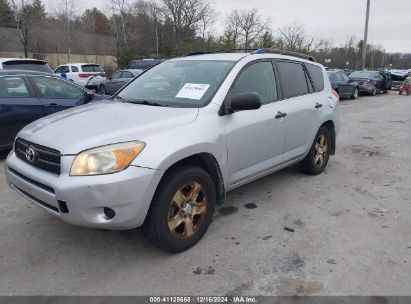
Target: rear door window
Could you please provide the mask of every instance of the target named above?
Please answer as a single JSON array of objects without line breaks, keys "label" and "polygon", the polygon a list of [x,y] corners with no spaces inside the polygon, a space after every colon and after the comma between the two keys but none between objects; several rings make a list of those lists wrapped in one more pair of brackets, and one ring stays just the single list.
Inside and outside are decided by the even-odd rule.
[{"label": "rear door window", "polygon": [[24,79],[22,76],[7,76],[3,77],[0,77],[0,98],[29,98],[31,97],[28,89]]},{"label": "rear door window", "polygon": [[249,66],[244,69],[234,85],[231,91],[231,96],[235,96],[242,93],[249,93],[251,92],[259,94],[263,103],[266,104],[277,100],[276,82],[272,62],[259,62],[253,64]]},{"label": "rear door window", "polygon": [[74,66],[71,66],[71,71],[74,72],[79,72],[79,71],[78,67]]},{"label": "rear door window", "polygon": [[133,74],[131,72],[123,71],[122,74],[121,78],[134,78]]},{"label": "rear door window", "polygon": [[299,63],[288,61],[278,61],[277,64],[281,81],[282,90],[283,94],[283,98],[291,98],[297,96],[303,95],[309,93],[309,88],[307,82],[306,74],[304,70],[303,65]]},{"label": "rear door window", "polygon": [[323,70],[319,67],[315,65],[310,64],[306,64],[307,69],[310,75],[314,85],[315,89],[316,92],[320,92],[324,90],[324,79]]}]

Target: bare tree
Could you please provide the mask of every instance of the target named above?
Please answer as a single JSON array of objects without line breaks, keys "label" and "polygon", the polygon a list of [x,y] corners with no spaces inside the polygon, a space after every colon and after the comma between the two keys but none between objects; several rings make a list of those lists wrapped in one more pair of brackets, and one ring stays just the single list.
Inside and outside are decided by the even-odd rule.
[{"label": "bare tree", "polygon": [[112,13],[113,14],[118,16],[119,22],[120,24],[115,27],[121,31],[124,46],[126,47],[128,46],[128,42],[127,27],[128,21],[132,7],[132,2],[129,0],[109,0],[110,6]]},{"label": "bare tree", "polygon": [[217,14],[214,8],[211,4],[207,3],[205,7],[200,16],[199,25],[199,30],[203,41],[207,40],[207,34],[212,30],[213,26],[216,22],[217,18]]},{"label": "bare tree", "polygon": [[55,0],[55,13],[58,18],[63,21],[66,33],[67,33],[67,49],[68,61],[70,61],[72,42],[72,25],[76,17],[76,13],[78,6],[78,0]]},{"label": "bare tree", "polygon": [[304,26],[299,23],[295,22],[293,23],[285,26],[279,29],[280,39],[281,39],[283,44],[283,48],[290,50],[296,51],[297,50],[302,50],[304,47],[306,36],[305,38],[305,33]]},{"label": "bare tree", "polygon": [[18,37],[23,46],[24,52],[26,59],[28,55],[30,43],[30,37],[36,27],[45,19],[46,15],[44,8],[40,0],[11,0],[11,8],[13,12],[17,27]]},{"label": "bare tree", "polygon": [[237,40],[237,37],[240,38],[244,48],[249,49],[250,47],[264,32],[269,31],[271,22],[270,19],[265,19],[262,15],[261,16],[256,8],[251,10],[233,10],[230,14],[227,19],[226,26],[226,30],[231,33]]},{"label": "bare tree", "polygon": [[195,33],[197,29],[199,22],[204,15],[206,15],[206,11],[210,9],[210,2],[207,0],[160,0],[161,5],[161,9],[167,22],[171,23],[175,37],[175,50],[177,55],[180,55],[181,49],[181,44],[183,37],[190,33]]}]

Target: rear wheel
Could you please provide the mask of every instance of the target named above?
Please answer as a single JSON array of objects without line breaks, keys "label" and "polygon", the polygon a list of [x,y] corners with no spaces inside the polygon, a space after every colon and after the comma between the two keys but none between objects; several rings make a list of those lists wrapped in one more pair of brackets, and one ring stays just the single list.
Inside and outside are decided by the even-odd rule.
[{"label": "rear wheel", "polygon": [[166,251],[174,253],[185,251],[197,243],[205,233],[210,225],[216,201],[216,195],[215,186],[209,174],[201,168],[192,166],[181,167],[168,173],[159,186],[153,199],[147,219],[144,228],[145,231],[156,246]]},{"label": "rear wheel", "polygon": [[317,133],[316,137],[308,154],[302,162],[301,166],[302,172],[313,175],[317,175],[323,172],[327,165],[329,160],[331,144],[331,135],[329,129],[326,127],[321,127]]}]

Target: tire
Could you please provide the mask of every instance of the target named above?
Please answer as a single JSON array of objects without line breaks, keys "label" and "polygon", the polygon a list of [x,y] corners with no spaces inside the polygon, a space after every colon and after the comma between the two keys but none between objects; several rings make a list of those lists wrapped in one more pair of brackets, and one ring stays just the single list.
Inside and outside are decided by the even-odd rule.
[{"label": "tire", "polygon": [[372,96],[376,96],[378,92],[376,87],[375,89],[374,87],[374,89],[371,93]]},{"label": "tire", "polygon": [[100,94],[104,95],[108,94],[107,93],[105,86],[100,86],[99,91]]},{"label": "tire", "polygon": [[399,91],[399,95],[402,95],[403,92],[401,91]]},{"label": "tire", "polygon": [[[143,227],[143,231],[157,247],[171,253],[178,253],[186,250],[195,245],[203,236],[207,230],[211,222],[216,202],[216,189],[213,181],[209,174],[200,167],[192,166],[185,166],[176,168],[167,174],[159,185],[152,201],[148,215]],[[198,195],[195,200],[197,188]]]},{"label": "tire", "polygon": [[[309,152],[301,164],[301,169],[304,173],[312,175],[318,175],[324,171],[328,163],[330,155],[331,145],[331,135],[329,129],[326,127],[321,127],[317,133],[314,141]],[[318,146],[321,142],[325,143],[325,147]],[[317,150],[317,146],[320,150]]]},{"label": "tire", "polygon": [[353,95],[352,95],[351,99],[356,100],[354,99],[358,99],[359,95],[359,91],[358,88],[356,88]]},{"label": "tire", "polygon": [[388,93],[388,90],[384,90],[383,93],[386,94]]}]

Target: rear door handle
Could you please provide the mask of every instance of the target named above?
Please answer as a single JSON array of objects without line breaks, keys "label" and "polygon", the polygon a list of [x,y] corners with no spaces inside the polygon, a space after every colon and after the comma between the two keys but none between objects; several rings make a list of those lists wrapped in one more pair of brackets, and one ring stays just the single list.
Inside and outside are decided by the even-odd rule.
[{"label": "rear door handle", "polygon": [[319,103],[318,102],[315,106],[316,109],[319,109],[323,107],[323,105]]},{"label": "rear door handle", "polygon": [[276,116],[275,117],[276,119],[280,119],[286,117],[287,115],[287,113],[278,112]]}]

